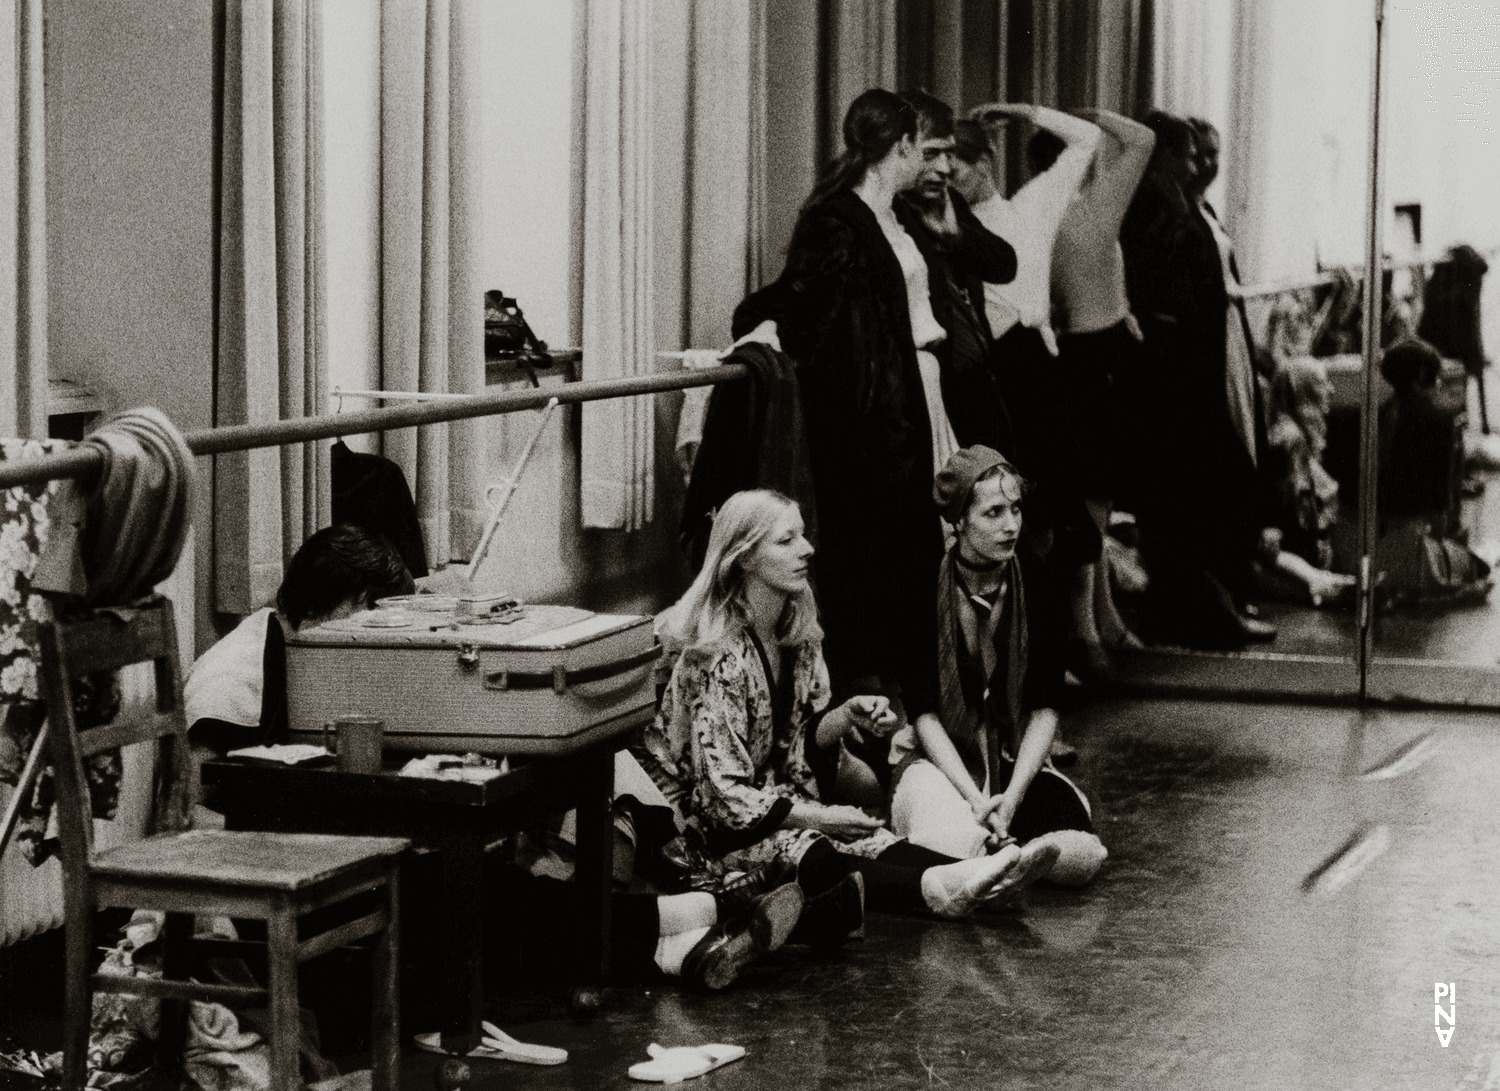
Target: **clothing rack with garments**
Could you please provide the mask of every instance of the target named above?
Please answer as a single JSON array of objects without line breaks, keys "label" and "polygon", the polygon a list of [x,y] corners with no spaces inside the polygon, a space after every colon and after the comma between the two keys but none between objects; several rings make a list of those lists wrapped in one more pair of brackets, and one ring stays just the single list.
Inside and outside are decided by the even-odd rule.
[{"label": "clothing rack with garments", "polygon": [[[201,456],[331,439],[345,435],[382,431],[545,408],[553,398],[560,405],[643,395],[743,380],[750,373],[746,365],[730,364],[707,370],[682,370],[647,376],[565,384],[561,386],[418,401],[408,405],[201,430],[183,436],[192,452]],[[0,489],[58,479],[91,479],[99,473],[102,458],[94,449],[78,448],[64,452],[0,464]]]},{"label": "clothing rack with garments", "polygon": [[[1345,273],[1357,281],[1364,275],[1363,266],[1339,266],[1326,269],[1311,277],[1293,278],[1242,286],[1241,297],[1247,300],[1292,293],[1327,286],[1335,283],[1339,273]],[[1384,267],[1387,272],[1419,269],[1432,264],[1439,259],[1431,258],[1399,262],[1387,262]]]},{"label": "clothing rack with garments", "polygon": [[[1284,279],[1242,286],[1241,297],[1247,300],[1279,295],[1331,285],[1335,282],[1339,273],[1344,273],[1357,281],[1364,276],[1363,264],[1329,267],[1310,277]],[[1402,271],[1427,268],[1444,260],[1442,254],[1432,257],[1396,262],[1386,262],[1383,267],[1386,272]],[[1500,245],[1481,252],[1485,258],[1500,256]]]}]

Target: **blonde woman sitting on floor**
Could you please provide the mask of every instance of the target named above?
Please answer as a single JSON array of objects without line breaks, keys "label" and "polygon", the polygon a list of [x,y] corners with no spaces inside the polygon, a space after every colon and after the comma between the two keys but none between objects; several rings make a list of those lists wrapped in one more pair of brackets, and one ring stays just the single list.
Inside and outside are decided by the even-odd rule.
[{"label": "blonde woman sitting on floor", "polygon": [[1087,799],[1048,759],[1058,720],[1055,710],[1035,707],[1027,699],[1027,631],[1025,591],[1014,551],[1021,531],[1024,482],[1011,464],[990,448],[976,445],[956,452],[936,478],[933,494],[944,519],[955,527],[956,540],[940,564],[937,655],[931,678],[934,687],[907,700],[915,724],[895,744],[908,750],[893,779],[892,829],[915,844],[959,858],[981,857],[1015,843],[1022,847],[1021,865],[1059,884],[1080,885],[1092,878],[1108,854],[1093,830]]}]

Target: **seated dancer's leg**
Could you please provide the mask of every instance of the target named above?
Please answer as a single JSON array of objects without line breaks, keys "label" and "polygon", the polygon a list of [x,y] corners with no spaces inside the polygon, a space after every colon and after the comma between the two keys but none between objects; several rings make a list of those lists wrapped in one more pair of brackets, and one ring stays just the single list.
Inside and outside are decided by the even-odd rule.
[{"label": "seated dancer's leg", "polygon": [[909,765],[901,775],[891,805],[891,829],[897,836],[907,838],[911,844],[929,849],[953,859],[970,859],[985,855],[987,830],[975,820],[972,809],[946,775],[928,760],[918,760]]},{"label": "seated dancer's leg", "polygon": [[[663,896],[615,893],[611,897],[611,975],[623,981],[651,981],[659,972],[711,990],[724,989],[756,957],[781,945],[796,924],[802,903],[801,891],[789,884],[759,897],[732,915],[722,915],[713,895],[702,892]],[[571,882],[531,875],[518,868],[507,868],[501,916],[506,931],[531,937],[535,951],[570,951],[581,926],[578,895]]]},{"label": "seated dancer's leg", "polygon": [[906,842],[892,846],[874,860],[838,851],[831,842],[820,842],[809,849],[799,865],[799,881],[810,897],[855,872],[862,877],[871,908],[901,912],[928,912],[947,919],[960,919],[996,896],[1014,894],[1046,870],[1056,857],[1056,847],[1041,843],[1032,851],[1010,845],[993,855],[970,860],[958,860]]},{"label": "seated dancer's leg", "polygon": [[1091,880],[1108,857],[1108,851],[1095,833],[1068,829],[1045,834],[1027,843],[1027,848],[1037,845],[1053,845],[1059,850],[1056,861],[1042,878],[1061,886],[1082,886]]},{"label": "seated dancer's leg", "polygon": [[803,891],[794,883],[787,883],[757,898],[740,912],[723,918],[711,928],[695,928],[678,937],[664,937],[658,944],[658,964],[669,974],[674,971],[662,960],[665,954],[677,955],[688,938],[697,937],[690,948],[680,956],[677,972],[688,984],[715,991],[725,988],[735,980],[747,965],[763,954],[778,949],[787,941],[799,921],[804,902]]},{"label": "seated dancer's leg", "polygon": [[654,960],[659,968],[670,976],[680,975],[684,958],[718,920],[717,907],[713,896],[705,892],[694,892],[686,894],[663,896],[655,899],[658,917],[657,942]]},{"label": "seated dancer's leg", "polygon": [[1033,779],[1011,823],[1010,832],[1022,845],[1043,844],[1056,845],[1059,854],[1056,862],[1044,877],[1051,882],[1071,886],[1087,884],[1107,858],[1108,852],[1094,831],[1086,801],[1077,787],[1065,776],[1051,769],[1042,769]]},{"label": "seated dancer's leg", "polygon": [[[507,937],[507,945],[528,968],[552,968],[553,962],[567,976],[580,970],[571,963],[577,952],[576,938],[583,926],[580,901],[575,884],[545,876],[536,876],[513,864],[499,864],[487,874],[487,904],[492,907],[492,925],[495,935]],[[711,896],[702,894],[660,899],[651,895],[616,894],[611,894],[611,975],[622,982],[651,980],[661,971],[676,974],[680,959],[670,969],[657,960],[656,955],[664,924],[673,931],[703,930],[715,922],[717,913]],[[529,938],[527,944],[513,945],[509,940],[517,935]]]}]

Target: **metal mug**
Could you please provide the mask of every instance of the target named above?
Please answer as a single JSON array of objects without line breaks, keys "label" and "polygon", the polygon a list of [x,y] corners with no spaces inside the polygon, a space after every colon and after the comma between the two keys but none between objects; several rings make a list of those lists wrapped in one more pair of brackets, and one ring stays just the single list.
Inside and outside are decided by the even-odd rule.
[{"label": "metal mug", "polygon": [[330,727],[336,738],[337,769],[341,772],[370,774],[381,772],[383,760],[383,720],[373,717],[349,715],[325,725],[325,748],[329,741],[327,737]]}]

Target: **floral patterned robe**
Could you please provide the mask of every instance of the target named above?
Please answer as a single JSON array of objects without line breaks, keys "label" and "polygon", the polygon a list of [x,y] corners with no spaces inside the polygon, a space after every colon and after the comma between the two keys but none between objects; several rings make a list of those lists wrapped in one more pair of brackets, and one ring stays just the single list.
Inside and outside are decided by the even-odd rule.
[{"label": "floral patterned robe", "polygon": [[[819,802],[817,781],[803,751],[807,736],[828,709],[831,692],[820,644],[812,642],[787,651],[791,696],[789,715],[777,721],[771,684],[749,630],[743,631],[720,648],[685,650],[675,667],[658,713],[636,754],[679,815],[690,850],[685,861],[694,886],[704,888],[731,885],[736,874],[763,868],[794,867],[811,844],[823,836],[817,831],[785,828],[780,824],[795,801]],[[840,849],[873,856],[896,840],[885,830],[878,836]]]}]

